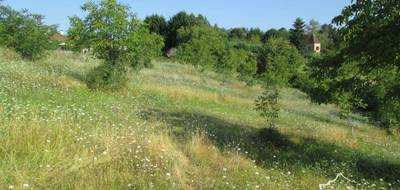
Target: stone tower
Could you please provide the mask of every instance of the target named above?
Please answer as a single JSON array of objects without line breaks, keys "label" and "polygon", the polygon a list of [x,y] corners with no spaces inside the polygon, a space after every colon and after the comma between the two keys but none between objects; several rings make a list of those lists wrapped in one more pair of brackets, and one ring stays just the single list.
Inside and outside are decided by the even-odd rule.
[{"label": "stone tower", "polygon": [[313,32],[309,37],[308,44],[310,51],[313,51],[314,53],[318,53],[318,55],[321,51],[321,44],[320,40],[317,35],[316,36]]}]

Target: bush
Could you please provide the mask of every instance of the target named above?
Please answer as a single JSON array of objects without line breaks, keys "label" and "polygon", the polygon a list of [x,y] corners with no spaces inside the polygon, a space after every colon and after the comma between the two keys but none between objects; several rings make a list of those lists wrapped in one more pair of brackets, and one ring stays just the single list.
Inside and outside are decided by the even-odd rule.
[{"label": "bush", "polygon": [[205,26],[195,26],[190,28],[181,28],[178,32],[178,40],[181,45],[178,47],[177,54],[177,58],[183,62],[192,64],[199,67],[207,68],[215,68],[221,56],[224,56],[225,52],[226,45],[226,41],[223,33],[213,28]]},{"label": "bush", "polygon": [[281,38],[272,38],[260,49],[258,59],[257,72],[261,78],[270,85],[274,85],[283,86],[288,85],[290,80],[294,77],[298,76],[304,67],[305,65],[305,60],[295,47],[291,45],[288,41]]},{"label": "bush", "polygon": [[41,58],[47,50],[53,49],[57,46],[52,42],[51,42],[50,38],[56,31],[56,26],[47,26],[43,24],[43,16],[35,14],[32,14],[25,10],[20,12],[12,9],[11,7],[7,6],[0,5],[0,44],[6,47],[14,50],[18,53],[23,57],[27,59],[34,60]]},{"label": "bush", "polygon": [[88,87],[89,88],[93,90],[115,90],[120,88],[124,86],[127,81],[126,73],[126,69],[122,66],[114,66],[110,64],[103,64],[93,69],[88,73],[86,77],[86,81],[85,81]]},{"label": "bush", "polygon": [[178,31],[178,41],[182,44],[178,47],[177,58],[185,63],[189,63],[202,68],[210,68],[216,70],[217,72],[232,75],[238,73],[240,79],[247,81],[251,81],[251,78],[256,74],[256,60],[252,53],[243,49],[239,49],[230,45],[227,38],[226,34],[218,29],[206,26],[197,26],[189,28],[183,28]]}]

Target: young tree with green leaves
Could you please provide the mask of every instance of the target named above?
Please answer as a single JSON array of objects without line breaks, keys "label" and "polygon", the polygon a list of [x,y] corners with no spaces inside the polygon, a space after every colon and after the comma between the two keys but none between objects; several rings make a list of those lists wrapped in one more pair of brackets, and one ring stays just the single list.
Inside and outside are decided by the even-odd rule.
[{"label": "young tree with green leaves", "polygon": [[124,77],[126,74],[125,66],[137,66],[141,64],[149,64],[152,58],[159,54],[163,44],[163,40],[159,35],[150,33],[146,27],[130,10],[128,6],[118,3],[117,0],[101,0],[98,4],[91,2],[87,3],[82,6],[83,11],[87,13],[85,18],[81,19],[72,16],[71,23],[71,28],[68,34],[82,34],[82,36],[78,35],[71,35],[71,41],[81,45],[80,38],[84,39],[84,43],[92,49],[93,55],[100,59],[104,60],[105,66],[102,66],[89,73],[87,81],[89,87],[95,89],[112,87],[115,88],[122,86],[124,82]]},{"label": "young tree with green leaves", "polygon": [[259,75],[264,84],[265,92],[256,100],[256,110],[260,111],[261,115],[266,118],[270,126],[275,126],[275,122],[279,115],[279,111],[280,109],[278,101],[279,95],[279,88],[284,87],[290,84],[291,79],[300,74],[305,64],[305,60],[295,47],[291,45],[288,41],[282,38],[270,38],[267,42],[261,49],[259,53],[258,68]]}]

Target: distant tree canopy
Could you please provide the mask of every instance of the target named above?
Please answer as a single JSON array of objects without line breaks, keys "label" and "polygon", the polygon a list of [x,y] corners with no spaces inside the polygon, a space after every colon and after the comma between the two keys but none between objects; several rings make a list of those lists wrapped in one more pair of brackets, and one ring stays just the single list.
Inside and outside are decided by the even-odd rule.
[{"label": "distant tree canopy", "polygon": [[27,10],[19,11],[14,10],[8,6],[0,5],[0,44],[5,47],[13,49],[25,58],[28,59],[33,60],[41,58],[47,50],[54,49],[56,46],[50,39],[51,36],[57,32],[56,26],[50,26],[44,25],[42,21],[44,17],[41,15],[29,13]]},{"label": "distant tree canopy", "polygon": [[245,28],[234,28],[229,31],[228,37],[232,39],[245,39],[247,37],[248,33],[247,29]]},{"label": "distant tree canopy", "polygon": [[207,26],[195,26],[190,28],[181,28],[178,32],[178,40],[179,44],[177,56],[181,61],[193,64],[200,67],[212,68],[222,73],[226,73],[233,74],[238,73],[240,78],[246,81],[250,80],[256,72],[256,59],[250,52],[234,48],[230,46],[226,33],[218,28]]},{"label": "distant tree canopy", "polygon": [[247,34],[246,39],[254,42],[259,42],[261,41],[264,34],[262,30],[258,28],[250,28],[250,29]]},{"label": "distant tree canopy", "polygon": [[166,20],[163,16],[157,15],[153,15],[149,16],[144,19],[144,23],[147,24],[150,31],[150,32],[159,34],[160,35],[164,37],[165,37],[168,31],[168,25]]},{"label": "distant tree canopy", "polygon": [[93,50],[93,54],[98,58],[104,60],[106,66],[99,67],[99,69],[92,72],[88,75],[88,86],[95,89],[111,86],[116,87],[122,80],[125,74],[124,69],[126,65],[136,66],[149,64],[153,57],[160,54],[160,50],[163,45],[162,37],[157,34],[151,34],[145,25],[140,21],[136,17],[127,6],[120,4],[115,0],[101,0],[98,4],[91,2],[85,4],[81,7],[87,13],[85,18],[81,19],[77,17],[71,17],[71,27],[68,33],[69,41],[73,49],[78,50],[84,47],[89,47]]},{"label": "distant tree canopy", "polygon": [[[342,10],[342,14],[334,19],[334,23],[338,25],[339,29],[339,35],[342,45],[338,51],[334,51],[312,62],[310,66],[312,84],[308,92],[315,102],[335,102],[347,109],[359,109],[371,114],[374,118],[380,121],[385,127],[395,126],[399,127],[400,117],[400,83],[398,82],[400,78],[400,45],[400,16],[399,12],[400,8],[400,1],[374,0],[357,0],[351,5]],[[323,30],[327,30],[330,35],[332,31],[329,27],[323,27]]]},{"label": "distant tree canopy", "polygon": [[208,21],[204,16],[200,15],[189,14],[185,12],[179,12],[171,18],[168,22],[168,29],[166,41],[165,49],[176,47],[179,45],[177,40],[178,36],[178,30],[182,28],[190,28],[196,26],[208,26],[210,25]]},{"label": "distant tree canopy", "polygon": [[264,42],[267,42],[269,39],[274,38],[281,38],[287,40],[289,40],[291,34],[290,33],[286,28],[280,28],[279,30],[275,29],[271,29],[266,32],[265,33],[262,38],[263,43]]}]

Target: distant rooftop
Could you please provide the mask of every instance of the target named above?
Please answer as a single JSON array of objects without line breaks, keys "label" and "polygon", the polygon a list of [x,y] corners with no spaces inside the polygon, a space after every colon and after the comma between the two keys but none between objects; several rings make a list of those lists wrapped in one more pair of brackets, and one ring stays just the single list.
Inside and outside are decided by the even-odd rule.
[{"label": "distant rooftop", "polygon": [[321,43],[319,38],[318,37],[315,33],[312,33],[309,38],[308,42],[312,44]]}]

